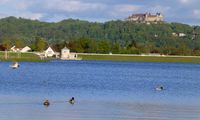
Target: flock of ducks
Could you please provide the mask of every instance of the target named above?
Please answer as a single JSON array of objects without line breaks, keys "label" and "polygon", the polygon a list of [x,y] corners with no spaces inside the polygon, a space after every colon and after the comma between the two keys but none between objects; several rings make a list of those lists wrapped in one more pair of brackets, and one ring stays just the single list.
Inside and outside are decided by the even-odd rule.
[{"label": "flock of ducks", "polygon": [[[20,66],[18,62],[12,62],[14,63],[9,66],[13,69],[16,69],[20,67],[18,66]],[[75,104],[75,98],[73,96],[68,102],[71,104]],[[48,107],[50,104],[49,100],[45,100],[43,103],[43,105]]]},{"label": "flock of ducks", "polygon": [[[11,65],[10,66],[11,68],[16,69],[20,66],[19,65],[18,62],[15,62]],[[158,91],[163,91],[164,89],[165,88],[161,85],[159,85],[155,87],[155,90]],[[75,102],[75,100],[73,96],[68,102],[71,104],[74,104]],[[45,100],[43,104],[45,106],[49,106],[50,104],[49,100]]]},{"label": "flock of ducks", "polygon": [[[164,89],[165,88],[161,85],[159,85],[155,87],[155,90],[158,91],[163,91]],[[68,102],[73,105],[74,103],[75,105],[75,98],[73,96]],[[50,104],[49,100],[45,100],[43,104],[43,105],[48,107]]]},{"label": "flock of ducks", "polygon": [[[73,96],[68,102],[73,105],[74,103],[75,105],[75,98]],[[50,104],[49,100],[45,100],[43,103],[44,106],[48,107]]]}]

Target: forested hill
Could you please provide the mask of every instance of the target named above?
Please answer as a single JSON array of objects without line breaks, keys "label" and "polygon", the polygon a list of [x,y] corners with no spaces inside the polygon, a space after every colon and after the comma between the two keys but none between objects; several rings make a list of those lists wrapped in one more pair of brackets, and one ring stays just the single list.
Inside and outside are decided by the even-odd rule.
[{"label": "forested hill", "polygon": [[2,43],[6,40],[13,40],[20,39],[27,44],[31,44],[31,43],[35,42],[36,38],[39,37],[43,38],[48,41],[49,44],[59,43],[68,41],[68,42],[76,40],[80,40],[81,38],[88,39],[95,41],[109,41],[112,47],[117,44],[119,45],[120,49],[129,47],[133,47],[137,49],[143,49],[147,48],[150,49],[149,52],[165,52],[168,54],[178,54],[177,51],[171,52],[168,51],[176,49],[180,51],[182,50],[182,54],[186,54],[190,51],[190,55],[194,50],[200,51],[200,26],[192,26],[184,24],[176,23],[170,23],[148,24],[138,23],[123,21],[110,21],[103,23],[91,22],[79,20],[70,19],[61,21],[62,22],[52,23],[42,22],[35,20],[30,20],[21,18],[9,17],[6,18],[0,19],[0,42]]}]

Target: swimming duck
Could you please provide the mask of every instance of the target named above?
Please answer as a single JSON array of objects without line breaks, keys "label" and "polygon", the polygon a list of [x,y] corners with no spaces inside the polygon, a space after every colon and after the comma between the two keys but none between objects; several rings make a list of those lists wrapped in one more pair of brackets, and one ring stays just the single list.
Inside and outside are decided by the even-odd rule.
[{"label": "swimming duck", "polygon": [[74,104],[75,102],[75,100],[73,96],[69,101],[70,104]]},{"label": "swimming duck", "polygon": [[43,103],[43,105],[48,106],[50,105],[50,102],[48,100],[44,100],[46,101]]},{"label": "swimming duck", "polygon": [[10,66],[11,68],[16,69],[20,66],[18,63],[19,62],[15,62],[11,65]]},{"label": "swimming duck", "polygon": [[164,87],[160,85],[159,87],[158,85],[155,89],[156,91],[160,91],[164,90]]}]

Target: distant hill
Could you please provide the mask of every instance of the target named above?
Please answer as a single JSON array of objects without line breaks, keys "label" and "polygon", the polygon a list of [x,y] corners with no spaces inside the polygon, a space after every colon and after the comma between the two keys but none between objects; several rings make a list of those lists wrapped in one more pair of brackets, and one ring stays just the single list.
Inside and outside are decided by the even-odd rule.
[{"label": "distant hill", "polygon": [[[134,43],[142,45],[146,45],[153,46],[156,48],[169,47],[179,48],[181,46],[185,46],[190,49],[195,49],[200,47],[200,26],[192,26],[184,24],[178,23],[169,23],[149,24],[149,25],[141,23],[136,23],[128,21],[109,21],[104,23],[92,22],[70,19],[65,20],[55,23],[50,23],[20,18],[10,17],[6,18],[0,19],[0,42],[2,42],[5,38],[22,39],[28,44],[35,41],[35,37],[41,37],[46,39],[50,44],[59,42],[64,41],[72,41],[76,39],[83,38],[87,38],[95,40],[107,40],[113,43],[119,43],[122,47],[128,45],[126,44]],[[184,36],[179,36],[180,33],[184,34]]]},{"label": "distant hill", "polygon": [[187,35],[186,39],[190,39],[193,33],[200,33],[200,27],[195,27],[184,24],[176,23],[172,23],[152,24],[148,25],[125,21],[110,21],[103,23],[91,22],[79,20],[70,19],[55,23],[51,23],[41,22],[36,20],[32,20],[20,18],[10,17],[0,19],[0,38],[7,37],[5,36],[24,38],[22,39],[31,40],[32,37],[39,36],[45,38],[50,41],[53,40],[70,40],[74,38],[86,37],[95,39],[99,40],[100,39],[105,39],[113,41],[129,41],[133,40],[140,41],[150,41],[155,39],[154,36],[157,35],[162,39],[171,39],[172,32],[179,33],[184,33]]}]

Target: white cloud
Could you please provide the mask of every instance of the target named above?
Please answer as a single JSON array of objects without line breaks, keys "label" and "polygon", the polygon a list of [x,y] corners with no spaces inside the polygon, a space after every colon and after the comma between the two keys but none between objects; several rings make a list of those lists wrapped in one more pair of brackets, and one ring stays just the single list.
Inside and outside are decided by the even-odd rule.
[{"label": "white cloud", "polygon": [[195,5],[199,5],[200,1],[198,0],[179,0],[179,2],[185,5],[190,5],[188,6]]},{"label": "white cloud", "polygon": [[200,19],[200,9],[197,9],[193,10],[193,17],[199,19]]},{"label": "white cloud", "polygon": [[3,18],[7,17],[9,16],[3,13],[0,13],[0,19]]},{"label": "white cloud", "polygon": [[152,7],[148,10],[151,12],[157,13],[155,12],[167,13],[170,9],[171,11],[171,7],[170,6],[166,6],[156,5]]},{"label": "white cloud", "polygon": [[113,6],[113,8],[111,8],[110,12],[109,12],[111,16],[116,17],[126,17],[131,14],[139,10],[141,10],[139,9],[143,7],[142,6],[136,5],[122,4],[117,5]]},{"label": "white cloud", "polygon": [[98,3],[91,3],[83,2],[79,0],[52,0],[51,2],[47,1],[45,1],[44,6],[45,9],[56,10],[62,11],[65,12],[81,12],[86,11],[97,10],[101,10],[105,8],[106,6],[104,4]]},{"label": "white cloud", "polygon": [[39,13],[34,13],[27,12],[23,13],[20,13],[14,16],[19,17],[20,17],[33,20],[40,20],[43,16],[43,14]]},{"label": "white cloud", "polygon": [[150,12],[154,15],[156,12],[160,12],[166,17],[164,18],[168,21],[186,22],[190,23],[194,21],[200,21],[200,10],[199,8],[200,0],[161,0],[163,1],[157,0],[145,1],[135,0],[137,1],[131,0],[0,0],[0,18],[10,16],[22,17],[32,19],[37,19],[45,21],[56,21],[68,18],[76,18],[94,21],[112,20],[119,19],[123,19],[131,14],[136,13],[141,13]]},{"label": "white cloud", "polygon": [[11,0],[0,0],[0,5],[3,4],[4,4],[10,1]]},{"label": "white cloud", "polygon": [[33,2],[31,1],[21,1],[23,2],[18,2],[15,4],[14,5],[16,9],[23,10],[27,10],[32,4],[33,6]]},{"label": "white cloud", "polygon": [[186,4],[190,2],[191,1],[193,0],[179,0],[181,3]]},{"label": "white cloud", "polygon": [[142,7],[141,6],[135,5],[124,4],[122,5],[118,5],[114,6],[114,10],[122,13],[123,12],[133,12],[138,10]]}]

